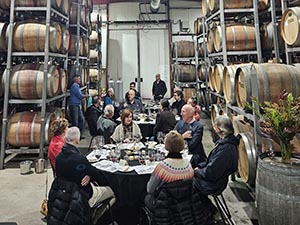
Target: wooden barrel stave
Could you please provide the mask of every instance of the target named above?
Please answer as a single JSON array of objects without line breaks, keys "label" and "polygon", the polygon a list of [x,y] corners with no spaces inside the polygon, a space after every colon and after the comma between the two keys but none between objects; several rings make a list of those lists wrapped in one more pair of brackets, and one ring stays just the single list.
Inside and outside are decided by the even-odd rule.
[{"label": "wooden barrel stave", "polygon": [[224,66],[221,64],[216,64],[214,67],[214,69],[213,76],[215,89],[217,93],[222,94],[223,94],[223,72]]},{"label": "wooden barrel stave", "polygon": [[224,67],[223,74],[223,90],[225,99],[227,103],[236,104],[235,81],[235,76],[238,65],[232,65]]},{"label": "wooden barrel stave", "polygon": [[177,47],[177,57],[194,57],[195,55],[195,49],[194,42],[192,41],[186,41],[182,40],[173,43],[172,51],[173,57],[176,57],[176,45]]},{"label": "wooden barrel stave", "polygon": [[194,96],[197,96],[197,92],[196,88],[183,87],[182,89],[185,101],[189,100],[187,99],[192,97]]},{"label": "wooden barrel stave", "polygon": [[[274,48],[274,34],[273,23],[269,22],[271,23],[263,24],[262,25],[260,30],[261,38],[261,46],[263,50],[273,50]],[[278,36],[277,38],[280,51],[284,49],[284,42],[282,37],[280,34],[280,27],[281,26],[277,25],[277,32]]]},{"label": "wooden barrel stave", "polygon": [[178,79],[179,82],[195,82],[196,80],[196,75],[195,66],[193,65],[177,65],[176,68]]},{"label": "wooden barrel stave", "polygon": [[213,80],[214,67],[212,66],[210,66],[208,72],[208,77],[209,85],[210,89],[214,91],[215,89],[214,78]]},{"label": "wooden barrel stave", "polygon": [[6,38],[8,23],[0,22],[0,52],[6,52],[7,50],[7,43]]}]

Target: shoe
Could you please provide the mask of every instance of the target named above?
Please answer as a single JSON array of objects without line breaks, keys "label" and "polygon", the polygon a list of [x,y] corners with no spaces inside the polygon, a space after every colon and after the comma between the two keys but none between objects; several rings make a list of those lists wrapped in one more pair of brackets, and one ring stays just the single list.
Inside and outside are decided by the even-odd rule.
[{"label": "shoe", "polygon": [[85,137],[83,136],[81,136],[80,139],[81,140],[85,139]]}]

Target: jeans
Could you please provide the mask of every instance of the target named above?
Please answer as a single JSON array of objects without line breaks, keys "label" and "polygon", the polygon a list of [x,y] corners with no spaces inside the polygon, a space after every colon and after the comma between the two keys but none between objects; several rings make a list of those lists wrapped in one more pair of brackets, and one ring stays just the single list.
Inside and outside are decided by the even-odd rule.
[{"label": "jeans", "polygon": [[71,124],[71,126],[75,126],[79,128],[80,130],[81,133],[83,129],[84,119],[82,112],[82,110],[81,110],[79,105],[70,105],[69,108]]}]

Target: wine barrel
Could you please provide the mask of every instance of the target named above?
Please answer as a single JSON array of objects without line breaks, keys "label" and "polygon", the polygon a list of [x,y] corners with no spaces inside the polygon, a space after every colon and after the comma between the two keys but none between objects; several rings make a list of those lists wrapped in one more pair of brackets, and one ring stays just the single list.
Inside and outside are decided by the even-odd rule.
[{"label": "wine barrel", "polygon": [[[226,0],[228,1],[224,1],[224,9],[228,9],[243,8],[252,8],[253,6],[253,1],[251,0]],[[208,0],[208,2],[209,10],[213,12],[217,11],[219,8],[219,0]]]},{"label": "wine barrel", "polygon": [[6,10],[10,9],[10,2],[12,1],[8,0],[0,0],[0,8]]},{"label": "wine barrel", "polygon": [[65,109],[57,107],[51,107],[48,109],[48,113],[49,112],[52,114],[54,114],[55,119],[64,118],[65,118]]},{"label": "wine barrel", "polygon": [[188,99],[194,96],[197,96],[197,90],[196,88],[184,87],[182,89],[185,101],[187,102]]},{"label": "wine barrel", "polygon": [[[256,40],[255,29],[254,25],[227,25],[225,29],[226,45],[226,49],[229,51],[235,51],[254,50],[256,47]],[[214,33],[214,38],[213,42],[214,44],[214,48],[217,52],[222,50],[222,35],[221,28],[222,27],[218,26]]]},{"label": "wine barrel", "polygon": [[212,104],[211,107],[211,123],[214,125],[215,120],[217,116],[222,115],[226,114],[225,113],[225,106],[220,104]]},{"label": "wine barrel", "polygon": [[[300,88],[300,71],[295,67],[291,65],[278,64],[274,63],[265,63],[261,64],[257,64],[240,66],[237,70],[235,79],[235,83],[236,99],[239,107],[244,108],[245,106],[245,102],[251,102],[252,91],[251,89],[252,85],[258,85],[259,94],[258,92],[258,101],[261,102],[267,101],[274,102],[278,102],[280,92],[284,89],[289,92],[293,94],[293,96],[298,97],[300,93],[299,86]],[[257,74],[258,79],[255,84],[251,84],[251,73],[252,71]],[[250,69],[255,68],[255,71]]]},{"label": "wine barrel", "polygon": [[89,56],[90,60],[90,64],[97,64],[101,62],[101,51],[99,51],[91,49],[90,52]]},{"label": "wine barrel", "polygon": [[69,15],[70,9],[70,4],[69,0],[62,0],[62,2],[60,6],[61,11],[66,15]]},{"label": "wine barrel", "polygon": [[[39,1],[31,0],[17,0],[15,4],[17,5],[15,6],[31,6],[46,7],[47,5],[47,0],[37,0]],[[56,9],[58,10],[62,10],[61,9],[62,0],[52,0],[51,2],[51,6]]]},{"label": "wine barrel", "polygon": [[86,68],[82,68],[81,78],[81,82],[82,86],[86,86],[84,85],[88,82],[89,78],[89,70]]},{"label": "wine barrel", "polygon": [[71,35],[70,31],[66,27],[62,26],[62,43],[61,45],[60,52],[64,54],[68,52],[71,46]]},{"label": "wine barrel", "polygon": [[225,100],[227,103],[234,104],[236,103],[235,82],[235,76],[238,65],[232,65],[224,67],[223,74],[223,91]]},{"label": "wine barrel", "polygon": [[90,68],[89,71],[89,75],[91,82],[94,82],[101,81],[101,70]]},{"label": "wine barrel", "polygon": [[203,31],[202,26],[202,22],[201,18],[197,18],[194,22],[194,33],[197,35],[201,34]]},{"label": "wine barrel", "polygon": [[8,25],[8,23],[0,22],[0,52],[6,52],[7,50],[6,34]]},{"label": "wine barrel", "polygon": [[214,67],[213,77],[214,81],[215,91],[220,94],[223,94],[223,72],[224,66],[221,64],[216,64]]},{"label": "wine barrel", "polygon": [[199,80],[204,81],[205,83],[207,74],[206,66],[204,65],[199,65],[198,68],[198,76]]},{"label": "wine barrel", "polygon": [[244,121],[244,117],[241,115],[237,115],[239,116],[233,116],[232,119],[233,126],[234,130],[234,134],[237,135],[241,133],[245,133],[248,132],[253,133],[253,127],[248,123]]},{"label": "wine barrel", "polygon": [[[69,64],[68,67],[68,74],[69,74],[68,78],[68,82],[67,86],[69,90],[73,82],[73,77],[74,75],[78,75],[82,76],[82,66],[80,65],[77,66],[76,64]],[[82,82],[82,78],[81,76],[81,80]]]},{"label": "wine barrel", "polygon": [[176,68],[177,75],[178,77],[178,81],[181,82],[195,82],[196,80],[196,74],[195,65],[177,65]]},{"label": "wine barrel", "polygon": [[208,77],[209,85],[210,89],[214,91],[215,89],[214,78],[213,80],[214,67],[212,66],[210,66],[208,72]]},{"label": "wine barrel", "polygon": [[60,83],[59,81],[60,86],[59,89],[61,93],[65,93],[67,90],[68,78],[68,74],[66,70],[64,69],[60,69],[60,78],[59,76]]},{"label": "wine barrel", "polygon": [[203,16],[208,16],[210,13],[209,6],[209,2],[208,4],[209,0],[202,0],[202,12]]},{"label": "wine barrel", "polygon": [[[96,30],[101,28],[100,17],[101,19],[100,14],[96,13],[97,12],[93,12],[90,14],[91,20],[91,22],[92,30]],[[99,24],[98,22],[99,19]]]},{"label": "wine barrel", "polygon": [[98,42],[98,33],[97,32],[93,30],[90,35],[90,46],[96,46]]},{"label": "wine barrel", "polygon": [[255,185],[256,171],[257,155],[255,145],[253,139],[253,134],[250,132],[246,132],[244,133],[240,133],[241,138],[238,147],[238,153],[239,157],[238,162],[238,168],[239,174],[244,182],[245,182],[253,186]]},{"label": "wine barrel", "polygon": [[[17,98],[26,99],[37,99],[42,98],[42,92],[44,79],[44,65],[40,64],[34,64],[28,63],[26,64],[21,64],[13,66],[10,76],[10,93],[13,97]],[[59,90],[59,71],[57,67],[53,65],[48,65],[47,82],[47,96],[50,97],[56,96]],[[7,71],[4,72],[3,81],[7,78],[5,78]]]},{"label": "wine barrel", "polygon": [[83,44],[83,52],[82,56],[89,57],[90,49],[89,38],[85,36],[83,38],[82,36]]},{"label": "wine barrel", "polygon": [[293,7],[285,10],[281,18],[281,26],[280,24],[281,33],[282,37],[287,44],[289,45],[296,46],[300,46],[300,22],[299,24],[300,16],[300,7]]},{"label": "wine barrel", "polygon": [[[270,5],[271,4],[271,0],[258,0],[258,8],[259,10],[263,10],[267,9]],[[275,7],[277,8],[281,8],[281,0],[275,0]]]},{"label": "wine barrel", "polygon": [[213,29],[209,29],[207,35],[207,51],[208,53],[212,53],[214,49],[214,31]]},{"label": "wine barrel", "polygon": [[[77,20],[78,16],[77,17],[78,9],[78,4],[72,4],[70,8],[69,18],[70,20],[70,24],[77,24]],[[86,7],[82,5],[81,4],[80,10],[80,14],[79,23],[84,26],[86,26]]]},{"label": "wine barrel", "polygon": [[79,47],[79,53],[80,56],[83,55],[84,49],[83,39],[79,37],[79,43],[78,41],[79,46],[78,48],[77,45],[77,39],[76,35],[71,34],[70,38],[70,42],[69,55],[72,56],[76,56],[76,52]]},{"label": "wine barrel", "polygon": [[[23,22],[19,22],[15,24],[13,32],[13,46],[16,51],[35,52],[44,52],[45,43],[46,25],[42,23],[30,21]],[[50,27],[50,37],[49,49],[53,52],[57,52],[60,50],[62,42],[62,29],[60,23],[53,22]]]},{"label": "wine barrel", "polygon": [[176,57],[176,45],[177,47],[177,57],[194,57],[195,55],[195,49],[194,42],[192,41],[186,41],[182,40],[173,43],[173,57]]},{"label": "wine barrel", "polygon": [[[262,24],[262,25],[260,28],[261,42],[261,46],[263,50],[269,50],[269,51],[274,49],[274,34],[273,23],[269,22],[271,23],[266,24]],[[284,42],[281,35],[280,34],[280,28],[278,24],[277,27],[277,32],[278,36],[277,40],[278,40],[279,49],[282,50],[284,49]]]},{"label": "wine barrel", "polygon": [[300,220],[299,207],[300,209],[300,191],[299,186],[300,176],[299,169],[300,159],[292,159],[296,162],[292,164],[284,164],[281,162],[281,158],[277,157],[271,159],[267,157],[263,159],[258,159],[257,173],[256,186],[255,191],[259,222],[260,225],[298,225]]},{"label": "wine barrel", "polygon": [[[7,132],[7,143],[13,146],[18,147],[38,147],[40,143],[41,125],[41,112],[30,112],[24,111],[26,112],[19,112],[14,114],[9,118]],[[49,127],[51,123],[55,118],[54,114],[50,113],[46,113],[45,120],[45,134],[44,138],[45,144],[48,144],[51,138],[49,130]]]},{"label": "wine barrel", "polygon": [[86,9],[90,12],[94,11],[93,10],[93,1],[91,0],[84,0],[86,1],[85,6],[86,4]]},{"label": "wine barrel", "polygon": [[[36,5],[35,1],[33,0],[15,0],[15,7],[35,7]],[[56,1],[52,3],[54,4],[52,5],[55,5]]]}]

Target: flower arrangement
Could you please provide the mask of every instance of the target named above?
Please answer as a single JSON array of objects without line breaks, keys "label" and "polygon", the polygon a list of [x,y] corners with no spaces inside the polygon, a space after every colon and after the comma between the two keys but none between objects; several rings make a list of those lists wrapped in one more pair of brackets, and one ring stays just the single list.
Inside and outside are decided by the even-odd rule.
[{"label": "flower arrangement", "polygon": [[290,93],[283,89],[279,96],[278,102],[269,102],[259,103],[256,98],[252,97],[252,102],[258,106],[259,106],[260,110],[254,109],[256,108],[247,103],[247,107],[252,109],[260,118],[260,123],[263,131],[276,137],[279,139],[282,153],[282,163],[291,163],[291,153],[293,149],[293,144],[292,146],[291,141],[298,132],[300,132],[300,96],[296,98]]}]

